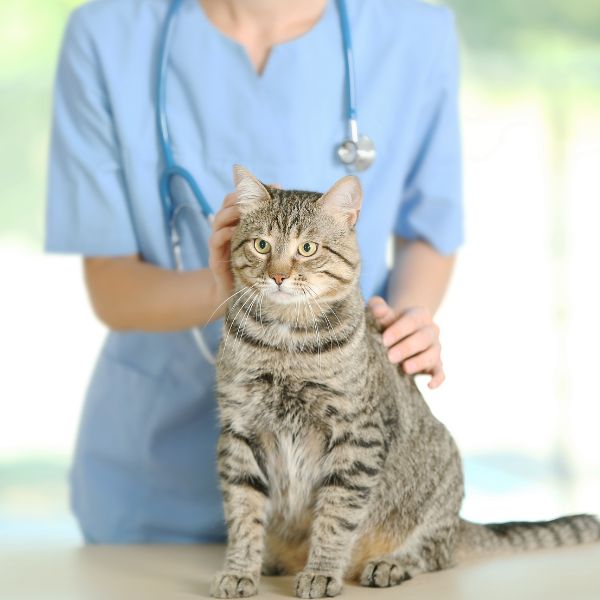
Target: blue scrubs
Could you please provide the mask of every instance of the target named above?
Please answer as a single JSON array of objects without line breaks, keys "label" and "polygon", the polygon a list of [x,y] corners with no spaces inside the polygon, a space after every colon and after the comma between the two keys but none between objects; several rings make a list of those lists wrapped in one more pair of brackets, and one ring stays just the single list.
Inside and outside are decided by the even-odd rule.
[{"label": "blue scrubs", "polygon": [[[189,333],[110,332],[107,337],[87,393],[71,474],[72,505],[87,541],[105,543],[218,541],[225,535],[215,464],[215,446],[218,434],[213,368],[203,360]],[[82,6],[72,14],[64,38],[56,82],[47,215],[47,250],[93,256],[142,255],[145,261],[168,267],[173,265],[157,186],[160,164],[153,97],[159,31],[168,5],[168,0],[99,0]],[[293,188],[324,190],[345,173],[333,152],[346,133],[342,41],[335,1],[329,0],[324,14],[308,33],[273,48],[262,76],[257,75],[242,46],[222,34],[207,18],[197,0],[186,0],[177,18],[168,77],[168,114],[176,159],[195,175],[215,212],[232,188],[231,167],[239,162],[265,181]],[[447,9],[411,0],[347,0],[356,64],[360,128],[376,143],[378,155],[374,165],[360,176],[366,194],[357,230],[363,257],[362,288],[366,298],[386,290],[386,247],[391,234],[426,240],[443,254],[453,253],[462,241],[460,142],[457,109],[457,42],[452,15]],[[200,266],[204,250],[198,251],[191,231],[186,240],[187,265]],[[217,347],[220,326],[209,326],[206,337]]]}]

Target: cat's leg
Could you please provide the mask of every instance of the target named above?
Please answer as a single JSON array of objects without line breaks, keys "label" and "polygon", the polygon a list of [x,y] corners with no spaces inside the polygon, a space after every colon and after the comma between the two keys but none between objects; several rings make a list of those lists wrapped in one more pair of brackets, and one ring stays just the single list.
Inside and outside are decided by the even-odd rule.
[{"label": "cat's leg", "polygon": [[379,481],[380,470],[385,458],[383,434],[375,425],[370,425],[368,436],[347,432],[339,435],[338,439],[332,441],[327,462],[329,468],[318,494],[311,534],[309,555],[305,568],[295,578],[295,594],[302,598],[319,598],[338,595],[342,588],[342,577],[350,557],[359,527],[366,519],[373,490]]},{"label": "cat's leg", "polygon": [[255,456],[257,450],[252,440],[229,430],[223,430],[218,444],[219,472],[224,502],[224,509],[228,532],[228,541],[223,570],[214,577],[211,589],[211,595],[218,598],[235,598],[256,595],[260,575],[264,543],[265,523],[268,507],[268,481]]},{"label": "cat's leg", "polygon": [[396,550],[388,554],[371,559],[364,568],[360,577],[360,585],[374,587],[388,587],[397,585],[416,576],[421,573],[434,571],[446,568],[452,565],[458,521],[454,517],[434,524],[428,523],[416,528],[402,545]]}]

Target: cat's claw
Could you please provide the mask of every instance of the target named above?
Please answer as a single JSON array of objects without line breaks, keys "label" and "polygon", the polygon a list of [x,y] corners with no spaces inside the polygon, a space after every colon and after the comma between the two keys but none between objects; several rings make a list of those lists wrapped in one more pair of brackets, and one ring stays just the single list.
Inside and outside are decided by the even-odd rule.
[{"label": "cat's claw", "polygon": [[257,586],[255,580],[251,575],[238,573],[219,572],[214,578],[210,590],[210,595],[216,598],[243,598],[252,596],[257,594]]},{"label": "cat's claw", "polygon": [[360,578],[360,583],[362,586],[375,587],[387,587],[396,586],[412,577],[403,566],[398,562],[393,560],[378,560],[369,562],[364,569]]},{"label": "cat's claw", "polygon": [[316,598],[333,597],[339,595],[342,589],[342,584],[341,577],[333,573],[329,573],[306,571],[302,571],[295,577],[295,593],[298,598]]}]

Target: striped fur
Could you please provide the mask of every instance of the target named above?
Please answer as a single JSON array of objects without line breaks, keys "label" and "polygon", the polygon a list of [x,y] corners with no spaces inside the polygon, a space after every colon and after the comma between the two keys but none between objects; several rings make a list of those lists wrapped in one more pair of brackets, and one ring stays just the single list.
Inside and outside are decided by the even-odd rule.
[{"label": "striped fur", "polygon": [[[266,188],[246,172],[237,171],[242,218],[232,241],[232,266],[237,290],[228,302],[225,330],[217,367],[217,386],[222,430],[218,447],[218,463],[229,535],[224,570],[215,577],[210,593],[218,597],[245,597],[256,593],[260,573],[296,573],[295,594],[305,598],[336,596],[341,590],[344,577],[366,586],[381,587],[393,586],[424,572],[446,568],[468,553],[523,550],[600,540],[600,527],[596,518],[583,515],[537,524],[524,523],[477,525],[458,519],[464,490],[461,460],[453,439],[443,425],[434,418],[413,382],[388,361],[377,326],[365,309],[358,285],[360,259],[353,226],[360,204],[360,188],[356,179],[346,178],[325,195]],[[295,251],[305,241],[318,243],[318,252],[306,259]],[[253,246],[256,238],[268,240],[272,251],[262,256]],[[272,278],[275,273],[284,278],[280,291]]]}]

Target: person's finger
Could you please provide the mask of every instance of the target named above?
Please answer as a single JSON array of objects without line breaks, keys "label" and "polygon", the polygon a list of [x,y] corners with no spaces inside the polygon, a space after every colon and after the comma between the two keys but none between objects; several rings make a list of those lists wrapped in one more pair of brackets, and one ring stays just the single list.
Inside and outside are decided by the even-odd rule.
[{"label": "person's finger", "polygon": [[394,320],[396,316],[393,310],[384,299],[378,296],[374,296],[369,300],[368,305],[377,322],[384,328],[389,326]]},{"label": "person's finger", "polygon": [[219,253],[220,249],[226,244],[230,241],[234,231],[237,228],[234,226],[227,226],[219,229],[215,231],[210,235],[209,240],[209,248],[211,252]]},{"label": "person's finger", "polygon": [[418,354],[407,360],[403,361],[402,367],[406,374],[411,374],[433,372],[440,362],[440,353],[438,347],[431,347],[425,351]]},{"label": "person's finger", "polygon": [[215,217],[212,226],[214,232],[222,227],[235,224],[239,219],[240,215],[240,211],[238,206],[234,205],[233,206],[229,206],[218,211]]},{"label": "person's finger", "polygon": [[389,348],[388,352],[388,356],[391,362],[397,363],[408,359],[427,350],[436,344],[437,338],[432,327],[426,327],[420,329],[399,341]]},{"label": "person's finger", "polygon": [[441,362],[438,367],[434,369],[431,380],[429,381],[428,386],[431,389],[435,389],[443,383],[445,379],[445,374]]},{"label": "person's finger", "polygon": [[438,327],[431,323],[431,316],[427,309],[416,308],[408,310],[402,315],[384,331],[382,339],[385,346],[390,347],[398,341],[414,333],[421,328],[430,325]]}]

